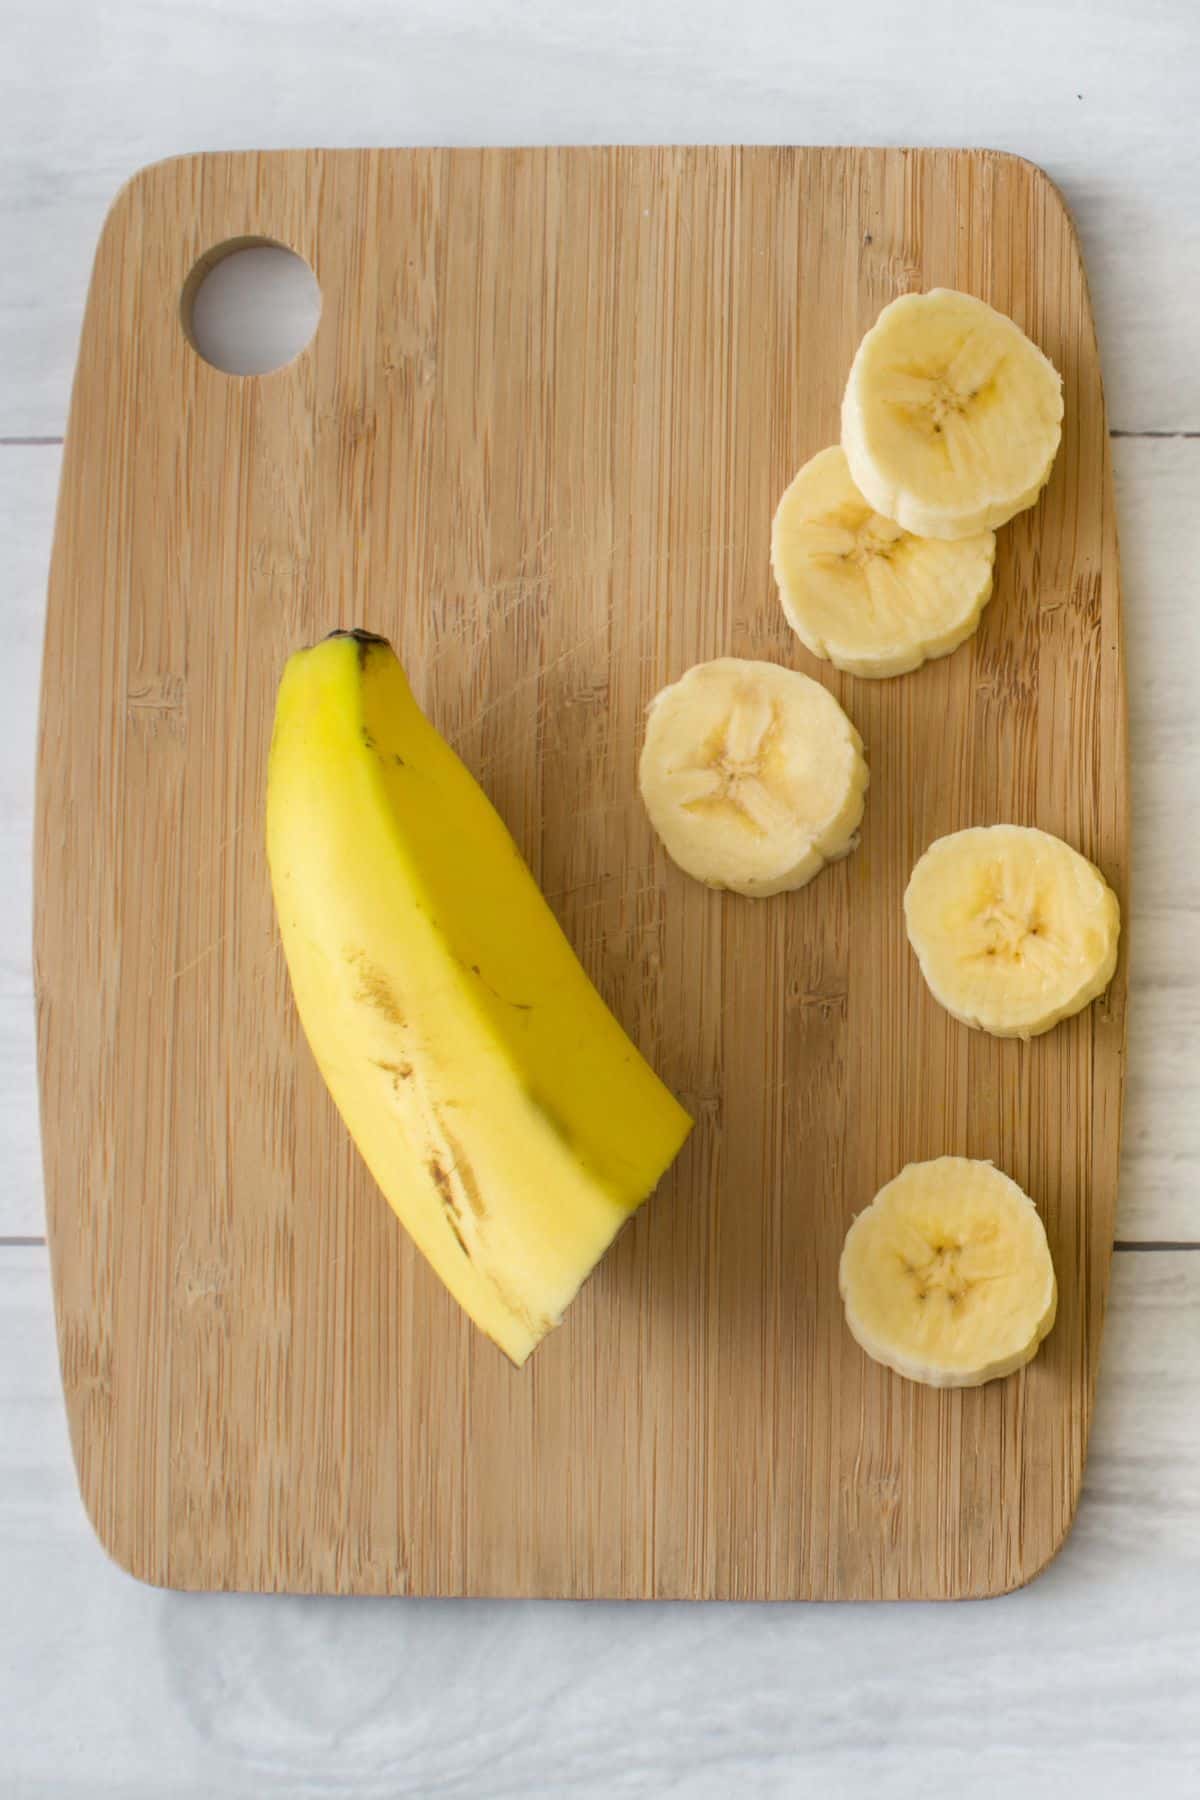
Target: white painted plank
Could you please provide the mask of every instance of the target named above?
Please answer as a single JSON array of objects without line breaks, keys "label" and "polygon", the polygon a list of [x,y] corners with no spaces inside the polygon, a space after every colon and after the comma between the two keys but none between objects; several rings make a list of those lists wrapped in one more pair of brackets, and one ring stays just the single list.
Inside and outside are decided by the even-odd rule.
[{"label": "white painted plank", "polygon": [[0,1687],[5,1722],[0,1751],[6,1793],[49,1800],[109,1794],[140,1800],[172,1800],[269,1800],[269,1796],[611,1796],[872,1795],[878,1800],[959,1800],[964,1791],[1047,1800],[1078,1790],[1094,1800],[1193,1795],[1200,1758],[1200,1537],[1200,1440],[1193,1428],[1200,1363],[1200,1253],[1119,1254],[1087,1488],[1077,1527],[1060,1558],[1033,1587],[1003,1600],[954,1606],[756,1607],[384,1602],[177,1596],[142,1588],[114,1570],[92,1539],[75,1494],[54,1358],[45,1252],[0,1250]]},{"label": "white painted plank", "polygon": [[357,0],[353,6],[330,0],[127,0],[119,7],[82,7],[77,0],[40,0],[39,6],[5,10],[0,30],[0,320],[0,436],[61,432],[91,254],[108,200],[136,168],[163,155],[203,148],[462,142],[852,142],[985,145],[1017,152],[1045,165],[1064,190],[1081,226],[1100,326],[1113,423],[1125,429],[1200,428],[1200,211],[1197,207],[1200,10],[1182,0],[984,0],[846,0],[818,12],[786,0],[602,3],[598,0]]},{"label": "white painted plank", "polygon": [[5,547],[4,575],[0,578],[0,632],[4,648],[0,661],[0,1235],[43,1233],[44,1221],[37,1107],[32,968],[32,829],[36,733],[47,576],[60,457],[57,447],[21,449],[0,446],[0,541]]},{"label": "white painted plank", "polygon": [[1195,522],[1200,516],[1200,441],[1117,440],[1113,447],[1121,547],[1129,680],[1133,823],[1133,903],[1129,937],[1131,981],[1125,1143],[1117,1234],[1119,1238],[1200,1240],[1200,1112],[1195,1103],[1200,1037],[1200,759],[1196,696],[1200,693],[1200,610],[1193,571]]},{"label": "white painted plank", "polygon": [[[1194,522],[1200,515],[1200,441],[1118,440],[1114,445],[1125,586],[1135,813],[1135,872],[1129,1082],[1118,1236],[1145,1239],[1200,1239],[1200,1112],[1193,1103],[1200,1036],[1200,869],[1192,848],[1200,841],[1200,735],[1194,729],[1200,683],[1200,615],[1192,575]],[[36,1112],[29,911],[32,784],[42,621],[59,456],[56,449],[0,449],[0,539],[10,547],[11,575],[0,599],[7,651],[0,663],[0,1151],[0,1234],[41,1233],[43,1216]]]}]

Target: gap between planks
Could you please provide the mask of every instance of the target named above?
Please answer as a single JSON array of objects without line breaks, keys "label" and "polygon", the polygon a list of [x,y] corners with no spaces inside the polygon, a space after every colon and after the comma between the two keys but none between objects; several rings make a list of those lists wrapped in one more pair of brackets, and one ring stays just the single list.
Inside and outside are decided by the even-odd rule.
[{"label": "gap between planks", "polygon": [[[1200,1241],[1182,1240],[1136,1240],[1132,1241],[1115,1241],[1113,1247],[1114,1253],[1133,1253],[1156,1252],[1163,1253],[1200,1251]],[[47,1241],[44,1236],[22,1235],[0,1235],[0,1249],[44,1247]]]},{"label": "gap between planks", "polygon": [[[1109,431],[1109,439],[1132,440],[1186,440],[1200,441],[1200,430],[1113,429]],[[65,440],[63,436],[48,435],[32,436],[0,436],[0,448],[63,447]]]}]

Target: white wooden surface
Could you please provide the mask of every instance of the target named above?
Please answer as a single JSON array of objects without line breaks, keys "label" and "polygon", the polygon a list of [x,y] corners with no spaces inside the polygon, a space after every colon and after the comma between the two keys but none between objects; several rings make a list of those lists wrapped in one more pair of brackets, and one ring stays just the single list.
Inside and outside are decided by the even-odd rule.
[{"label": "white wooden surface", "polygon": [[[636,1795],[1059,1796],[1070,1782],[1100,1799],[1200,1793],[1200,1112],[1194,1096],[1200,1067],[1200,623],[1196,547],[1200,497],[1200,13],[1190,0],[846,0],[817,8],[800,0],[589,0],[116,0],[11,0],[0,12],[0,986],[0,1796],[67,1797]],[[29,946],[31,784],[43,594],[61,436],[87,272],[105,205],[124,177],[153,157],[202,146],[599,140],[986,143],[1042,161],[1063,187],[1083,230],[1108,378],[1126,582],[1136,817],[1131,1054],[1119,1239],[1113,1302],[1085,1500],[1068,1548],[1038,1584],[1006,1600],[946,1608],[720,1608],[276,1601],[172,1596],[137,1587],[108,1565],[83,1520],[70,1467],[55,1363],[38,1168]]]}]

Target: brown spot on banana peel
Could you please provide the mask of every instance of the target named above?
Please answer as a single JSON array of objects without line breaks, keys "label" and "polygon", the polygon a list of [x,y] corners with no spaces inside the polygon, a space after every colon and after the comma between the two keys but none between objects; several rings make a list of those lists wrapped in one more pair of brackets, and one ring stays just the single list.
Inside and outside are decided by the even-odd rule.
[{"label": "brown spot on banana peel", "polygon": [[433,1157],[429,1160],[427,1167],[437,1189],[446,1220],[464,1255],[470,1260],[472,1255],[460,1228],[461,1213],[454,1196],[449,1175],[437,1158]]},{"label": "brown spot on banana peel", "polygon": [[[465,1257],[475,1261],[462,1229],[463,1214],[456,1187],[479,1224],[487,1218],[488,1211],[477,1176],[460,1143],[446,1125],[444,1106],[432,1106],[430,1120],[451,1162],[449,1169],[438,1152],[428,1156],[426,1167],[436,1190],[446,1222]],[[505,1310],[535,1338],[539,1339],[560,1321],[546,1315],[535,1317],[528,1307],[513,1294],[492,1268],[482,1267],[480,1272],[494,1290]],[[376,1067],[390,1076],[398,1094],[403,1084],[413,1081],[421,1088],[412,1063],[373,1059]],[[568,1137],[565,1125],[553,1111],[531,1093],[530,1098],[557,1132]]]},{"label": "brown spot on banana peel", "polygon": [[388,1022],[398,1027],[404,1027],[405,1019],[395,994],[385,976],[361,953],[353,953],[349,959],[357,966],[359,972],[358,999],[375,1007]]},{"label": "brown spot on banana peel", "polygon": [[[428,1168],[443,1198],[443,1203],[451,1206],[457,1219],[463,1215],[453,1187],[456,1182],[472,1214],[480,1221],[486,1219],[488,1211],[477,1176],[461,1144],[446,1124],[444,1105],[429,1104],[427,1124],[431,1122],[451,1165],[448,1170],[443,1164],[439,1152],[429,1158]],[[404,1084],[415,1079],[415,1071],[411,1062],[372,1058],[373,1066],[391,1077],[393,1089],[399,1095]]]},{"label": "brown spot on banana peel", "polygon": [[414,1073],[412,1065],[408,1063],[400,1064],[373,1058],[375,1067],[392,1076],[394,1086],[398,1089],[401,1082],[412,1079]]},{"label": "brown spot on banana peel", "polygon": [[446,1127],[444,1118],[439,1111],[437,1121],[453,1160],[449,1176],[457,1179],[468,1206],[477,1219],[482,1220],[487,1217],[487,1210],[478,1181],[471,1164],[462,1151],[461,1146]]},{"label": "brown spot on banana peel", "polygon": [[[435,1155],[429,1159],[427,1167],[437,1189],[447,1223],[465,1256],[472,1261],[472,1254],[461,1229],[461,1212],[454,1194],[451,1171],[446,1170]],[[482,1273],[507,1311],[535,1337],[540,1338],[557,1322],[549,1317],[535,1318],[526,1306],[510,1292],[492,1269],[482,1269]],[[462,1182],[469,1202],[473,1204],[472,1189],[478,1197],[478,1188],[472,1173],[468,1184],[464,1179],[461,1165],[454,1171]]]},{"label": "brown spot on banana peel", "polygon": [[461,1218],[461,1212],[453,1193],[449,1175],[436,1156],[429,1159],[427,1166],[430,1174],[438,1190],[444,1208],[456,1221]]},{"label": "brown spot on banana peel", "polygon": [[539,1339],[556,1326],[560,1321],[547,1315],[535,1317],[524,1304],[513,1296],[491,1270],[485,1270],[484,1274],[503,1306],[531,1335]]}]

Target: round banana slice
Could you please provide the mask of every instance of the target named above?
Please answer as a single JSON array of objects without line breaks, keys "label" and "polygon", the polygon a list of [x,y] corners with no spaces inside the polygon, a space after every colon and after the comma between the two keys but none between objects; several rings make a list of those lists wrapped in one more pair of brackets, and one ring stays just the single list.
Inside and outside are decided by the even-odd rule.
[{"label": "round banana slice", "polygon": [[936,840],[919,860],[910,877],[904,900],[907,933],[934,998],[960,1021],[998,1036],[1029,1039],[1084,1008],[1107,988],[1116,967],[1120,926],[1119,902],[1097,868],[1063,841],[1040,830],[1008,825],[963,830]]},{"label": "round banana slice", "polygon": [[854,482],[878,512],[919,536],[955,540],[997,527],[1034,502],[1048,479],[1060,441],[1063,410],[1061,378],[1047,358],[1012,321],[973,296],[937,288],[929,293],[902,296],[884,309],[857,349],[842,404],[842,443]]},{"label": "round banana slice", "polygon": [[948,1156],[906,1166],[853,1222],[846,1236],[839,1267],[839,1287],[850,1332],[869,1356],[911,1380],[939,1387],[969,1387],[1008,1375],[1031,1360],[1054,1324],[1058,1290],[1044,1227],[1032,1201],[1015,1182],[988,1162]]},{"label": "round banana slice", "polygon": [[697,665],[652,700],[639,767],[639,785],[651,822],[673,860],[689,874],[708,885],[752,896],[765,896],[804,885],[829,861],[853,849],[869,777],[860,737],[836,700],[811,678],[772,663],[726,658]]},{"label": "round banana slice", "polygon": [[843,449],[835,446],[820,452],[801,468],[780,500],[772,526],[771,561],[785,614],[793,630],[810,651],[844,671],[866,677],[891,677],[914,669],[928,659],[947,655],[973,633],[992,591],[995,539],[991,530],[954,542],[917,537],[875,511],[853,482]]}]

